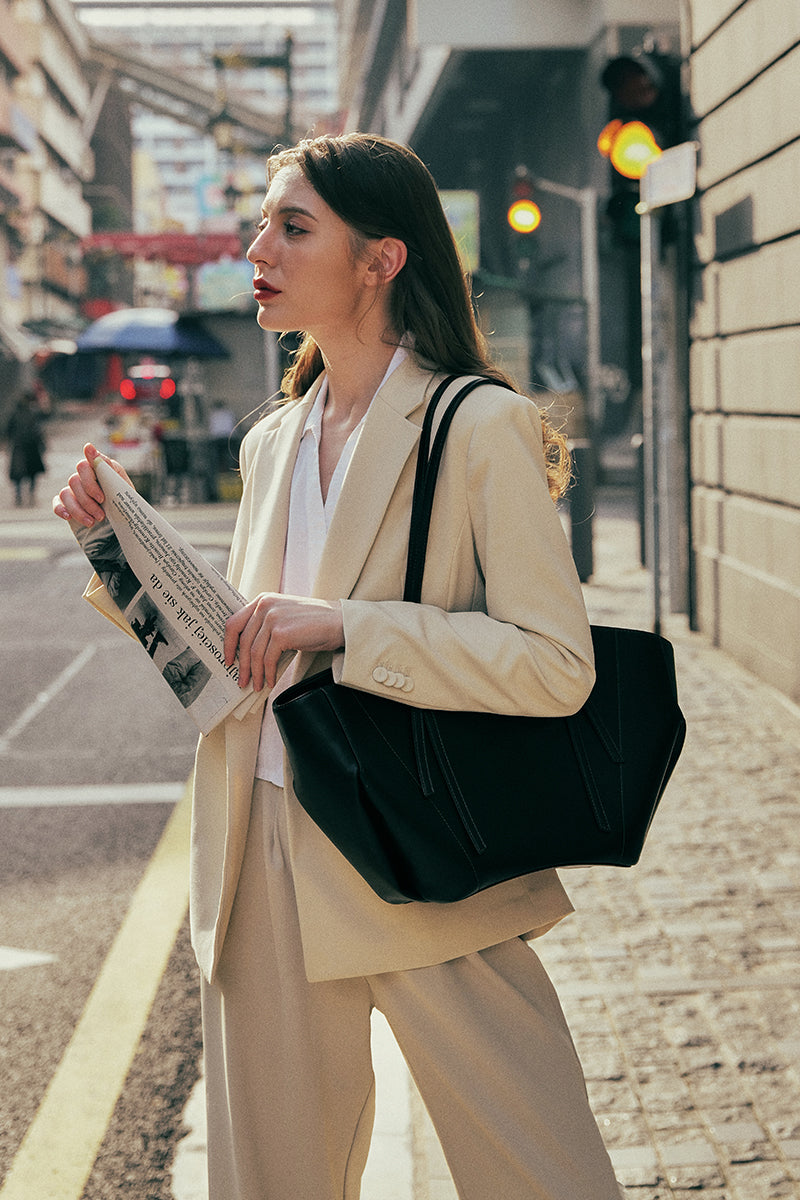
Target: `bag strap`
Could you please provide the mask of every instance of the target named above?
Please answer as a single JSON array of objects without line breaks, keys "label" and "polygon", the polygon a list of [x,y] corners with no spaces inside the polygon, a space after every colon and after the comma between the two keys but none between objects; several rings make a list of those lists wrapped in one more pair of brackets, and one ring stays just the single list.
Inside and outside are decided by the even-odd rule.
[{"label": "bag strap", "polygon": [[[439,384],[432,396],[425,414],[419,445],[411,514],[405,586],[403,600],[420,603],[426,552],[436,481],[448,431],[459,405],[475,388],[494,381],[481,377],[468,379],[452,398],[444,412],[431,446],[431,435],[437,407],[446,391],[460,376],[450,375]],[[431,756],[436,760],[443,774],[445,782],[476,852],[482,853],[486,845],[472,819],[457,782],[443,752],[434,711],[413,707],[411,714],[411,727],[416,769],[421,791],[426,798],[432,796],[435,791],[431,768]]]},{"label": "bag strap", "polygon": [[424,418],[419,445],[411,514],[405,584],[403,600],[420,603],[425,560],[436,481],[447,435],[455,413],[462,402],[477,387],[495,381],[482,377],[469,379],[450,400],[444,412],[431,447],[431,436],[436,410],[445,392],[460,377],[451,374],[440,383],[431,397]]}]

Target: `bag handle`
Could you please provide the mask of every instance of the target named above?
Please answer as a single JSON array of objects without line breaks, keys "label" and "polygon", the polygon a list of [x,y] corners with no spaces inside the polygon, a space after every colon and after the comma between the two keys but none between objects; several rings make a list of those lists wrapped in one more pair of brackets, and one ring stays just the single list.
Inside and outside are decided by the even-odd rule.
[{"label": "bag handle", "polygon": [[[492,381],[482,377],[469,379],[451,399],[444,413],[431,446],[431,434],[436,410],[445,392],[459,377],[451,374],[439,384],[432,396],[425,414],[420,438],[411,513],[405,585],[403,600],[420,603],[425,561],[436,480],[449,427],[460,404],[476,388]],[[436,760],[477,854],[483,852],[485,844],[472,818],[442,749],[434,712],[413,707],[411,725],[417,775],[423,795],[432,796],[434,789],[431,768],[431,754]]]},{"label": "bag handle", "polygon": [[456,411],[464,399],[478,387],[495,381],[482,377],[470,378],[451,399],[442,417],[431,447],[431,435],[436,410],[445,392],[460,377],[451,374],[438,385],[429,402],[424,418],[419,445],[411,514],[405,584],[403,600],[420,603],[423,576],[436,481],[448,431]]}]

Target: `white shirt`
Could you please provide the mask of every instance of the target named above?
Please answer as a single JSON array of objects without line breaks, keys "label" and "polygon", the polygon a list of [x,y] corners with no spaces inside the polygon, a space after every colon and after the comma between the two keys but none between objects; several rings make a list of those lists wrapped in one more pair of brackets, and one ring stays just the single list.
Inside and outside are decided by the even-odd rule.
[{"label": "white shirt", "polygon": [[[362,429],[366,414],[348,437],[331,480],[326,499],[322,498],[319,464],[319,449],[322,431],[322,419],[328,390],[325,378],[306,421],[299,445],[291,483],[288,525],[280,592],[287,595],[311,596],[327,534],[344,480]],[[272,711],[272,701],[294,681],[294,663],[290,663],[273,689],[264,712],[255,776],[283,787],[283,744]],[[406,348],[397,347],[378,390],[407,355]]]}]

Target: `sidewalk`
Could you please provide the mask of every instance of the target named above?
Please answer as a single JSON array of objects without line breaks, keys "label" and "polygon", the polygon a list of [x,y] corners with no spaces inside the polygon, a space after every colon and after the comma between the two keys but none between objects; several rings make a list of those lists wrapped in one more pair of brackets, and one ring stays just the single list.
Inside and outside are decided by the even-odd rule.
[{"label": "sidewalk", "polygon": [[[656,818],[641,863],[630,871],[600,868],[562,872],[578,913],[535,944],[559,991],[582,1060],[592,1105],[630,1200],[682,1200],[701,1192],[705,1200],[800,1200],[800,834],[796,819],[800,779],[800,711],[687,629],[684,618],[666,618],[666,632],[675,645],[681,701],[688,723],[687,746]],[[455,1200],[456,1194],[427,1116],[382,1018],[374,1028],[379,1107],[373,1150],[362,1193],[364,1200]],[[595,523],[595,574],[585,593],[592,621],[650,628],[651,612],[647,574],[638,566],[638,530],[625,500],[604,494]],[[176,1163],[175,1200],[203,1200],[203,1183],[190,1184],[189,1162],[203,1171],[202,1112],[195,1110],[197,1123]]]},{"label": "sidewalk", "polygon": [[[590,1099],[621,1179],[631,1200],[685,1200],[700,1192],[706,1200],[800,1200],[800,834],[796,812],[800,778],[800,710],[688,630],[683,618],[666,618],[665,631],[675,645],[680,696],[688,724],[687,745],[652,829],[642,860],[632,871],[598,868],[562,872],[578,913],[535,944],[561,996],[586,1073]],[[383,1019],[374,1026],[379,1115],[362,1200],[454,1200],[455,1194],[433,1132]],[[652,619],[647,577],[638,564],[638,534],[630,506],[611,493],[601,495],[594,527],[595,575],[585,591],[592,621],[648,628]],[[173,1176],[175,1200],[204,1200],[202,1107],[195,1098],[184,1119],[191,1131],[181,1144]],[[65,453],[54,439],[50,460],[52,478],[85,439],[82,428]],[[30,517],[45,519],[52,489],[48,480]]]}]

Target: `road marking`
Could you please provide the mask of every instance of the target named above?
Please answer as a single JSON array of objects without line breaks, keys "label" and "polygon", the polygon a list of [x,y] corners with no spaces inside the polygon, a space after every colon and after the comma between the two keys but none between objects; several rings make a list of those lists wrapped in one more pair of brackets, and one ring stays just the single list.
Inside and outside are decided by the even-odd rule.
[{"label": "road marking", "polygon": [[[52,518],[48,519],[22,519],[0,520],[0,538],[19,540],[23,538],[32,540],[65,541],[58,526]],[[67,534],[69,529],[65,527]]]},{"label": "road marking", "polygon": [[50,552],[47,548],[38,546],[23,546],[21,547],[0,547],[0,561],[37,561],[42,560],[48,557]]},{"label": "road marking", "polygon": [[76,1029],[0,1191],[0,1200],[80,1200],[137,1048],[188,904],[188,852],[190,817],[190,789],[187,785],[169,820],[98,977]]},{"label": "road marking", "polygon": [[117,784],[108,783],[33,787],[0,787],[0,808],[65,807],[100,805],[147,803],[178,803],[185,789],[185,783]]},{"label": "road marking", "polygon": [[22,950],[10,947],[0,946],[0,971],[18,969],[30,966],[51,964],[57,961],[57,956],[47,953]]},{"label": "road marking", "polygon": [[7,753],[11,743],[59,692],[63,690],[91,659],[97,650],[97,644],[93,643],[83,649],[79,655],[56,678],[45,691],[39,693],[35,699],[29,704],[0,738],[0,754]]}]

